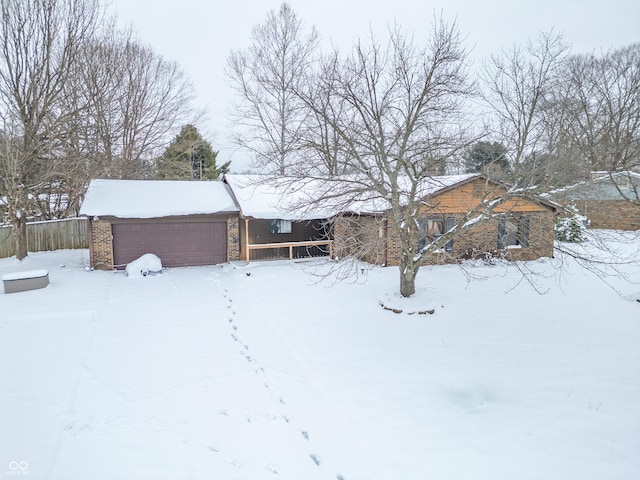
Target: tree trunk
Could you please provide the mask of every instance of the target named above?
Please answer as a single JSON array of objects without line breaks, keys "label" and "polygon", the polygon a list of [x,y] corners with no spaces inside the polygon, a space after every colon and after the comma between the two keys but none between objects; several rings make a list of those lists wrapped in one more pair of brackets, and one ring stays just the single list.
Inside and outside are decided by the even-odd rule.
[{"label": "tree trunk", "polygon": [[13,235],[15,250],[16,259],[21,260],[25,258],[28,255],[27,238],[26,216],[21,216],[12,218]]},{"label": "tree trunk", "polygon": [[27,192],[24,188],[18,187],[16,192],[7,196],[9,208],[9,220],[13,228],[12,234],[16,258],[20,260],[24,259],[28,254],[27,235],[27,224],[28,196]]},{"label": "tree trunk", "polygon": [[406,258],[403,254],[400,264],[400,292],[402,297],[409,297],[415,293],[415,281],[419,267],[419,263],[410,258]]}]

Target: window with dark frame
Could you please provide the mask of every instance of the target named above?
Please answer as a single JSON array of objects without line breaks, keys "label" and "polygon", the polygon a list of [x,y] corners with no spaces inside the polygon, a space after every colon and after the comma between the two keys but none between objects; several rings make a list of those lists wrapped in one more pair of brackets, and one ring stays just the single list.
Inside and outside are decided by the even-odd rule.
[{"label": "window with dark frame", "polygon": [[[418,247],[419,251],[425,248],[427,244],[431,244],[444,234],[453,228],[455,221],[454,217],[426,217],[418,220],[419,228],[419,236]],[[451,252],[453,248],[453,238],[444,246],[445,251]]]},{"label": "window with dark frame", "polygon": [[512,248],[517,247],[529,247],[529,238],[530,218],[522,215],[507,215],[500,218],[498,229],[498,249]]},{"label": "window with dark frame", "polygon": [[292,223],[290,220],[278,219],[271,219],[269,225],[270,233],[275,234],[288,234],[292,233]]}]

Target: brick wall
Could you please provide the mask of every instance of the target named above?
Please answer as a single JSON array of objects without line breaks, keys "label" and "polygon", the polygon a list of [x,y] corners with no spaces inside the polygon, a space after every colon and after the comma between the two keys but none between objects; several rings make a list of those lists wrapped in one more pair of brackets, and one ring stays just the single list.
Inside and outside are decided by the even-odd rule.
[{"label": "brick wall", "polygon": [[590,228],[626,230],[634,231],[640,229],[640,206],[631,202],[623,200],[590,200],[586,201],[579,201],[573,202],[580,213],[587,216]]},{"label": "brick wall", "polygon": [[236,215],[235,217],[229,217],[227,220],[227,261],[240,260],[240,238],[239,219]]},{"label": "brick wall", "polygon": [[112,234],[111,223],[106,220],[96,220],[90,219],[90,230],[92,250],[91,267],[102,270],[109,270],[113,269],[113,257]]},{"label": "brick wall", "polygon": [[[483,258],[487,253],[493,256],[503,257],[510,260],[532,260],[542,257],[552,257],[554,238],[554,213],[548,210],[526,213],[520,212],[529,218],[529,246],[510,248],[498,251],[498,219],[489,219],[481,222],[455,236],[452,252],[437,252],[425,257],[424,264],[455,263],[467,258]],[[334,250],[339,258],[351,255],[373,264],[384,265],[399,265],[401,250],[399,237],[394,228],[381,217],[365,216],[359,217],[338,218],[334,226],[335,237]],[[452,215],[459,221],[463,215]]]},{"label": "brick wall", "polygon": [[451,253],[455,260],[470,258],[482,258],[487,254],[516,261],[523,260],[534,260],[541,257],[552,257],[553,253],[555,217],[552,211],[521,213],[529,219],[529,245],[498,250],[498,228],[499,220],[495,218],[485,220],[462,232],[454,240],[453,249]]},{"label": "brick wall", "polygon": [[357,258],[372,264],[384,265],[386,261],[386,253],[385,248],[387,241],[387,231],[386,222],[382,217],[376,216],[362,216],[354,215],[352,216],[345,216],[335,219],[333,227],[334,237],[334,244],[333,248],[334,256],[338,258],[343,258],[349,256]]}]

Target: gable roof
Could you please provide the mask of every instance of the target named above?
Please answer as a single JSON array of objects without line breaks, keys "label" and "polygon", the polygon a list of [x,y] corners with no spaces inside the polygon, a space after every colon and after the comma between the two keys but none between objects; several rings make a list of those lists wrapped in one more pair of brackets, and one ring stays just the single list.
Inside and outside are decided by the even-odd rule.
[{"label": "gable roof", "polygon": [[80,211],[80,215],[93,216],[112,216],[122,218],[151,218],[200,214],[210,214],[230,212],[238,212],[238,207],[227,185],[220,181],[183,181],[161,180],[120,180],[96,179],[91,181]]},{"label": "gable roof", "polygon": [[[465,174],[449,175],[426,177],[418,184],[415,199],[425,199],[461,186],[478,178],[487,179],[481,174],[475,173]],[[349,209],[350,213],[363,214],[379,214],[387,211],[392,207],[386,198],[378,197],[369,197],[371,198],[358,199],[354,200]],[[405,178],[398,178],[398,186],[401,191],[401,204],[407,204],[403,197],[406,198],[411,187],[410,181]]]},{"label": "gable roof", "polygon": [[[358,181],[353,177],[346,176],[329,182],[318,179],[291,179],[274,176],[225,174],[223,179],[230,187],[243,215],[258,219],[279,219],[303,221],[307,220],[329,218],[345,211],[343,197],[337,196],[334,203],[328,198],[322,206],[302,207],[319,197],[329,197],[328,192],[339,191],[341,182],[347,185]],[[370,192],[365,192],[350,201],[348,212],[360,214],[370,214],[381,213],[391,208],[388,201]],[[426,178],[420,185],[418,197],[425,197],[438,191],[477,177],[481,177],[480,173],[459,175],[439,176]]]},{"label": "gable roof", "polygon": [[[327,182],[320,179],[299,179],[295,180],[273,176],[226,174],[223,180],[229,185],[244,216],[259,219],[281,219],[302,221],[306,220],[328,218],[345,212],[363,215],[382,214],[391,208],[387,199],[371,191],[359,192],[349,185],[362,185],[366,183],[353,176],[346,176]],[[509,190],[510,185],[494,181],[479,173],[466,174],[426,177],[418,186],[416,198],[425,199],[462,186],[477,179],[482,180]],[[530,197],[536,202],[556,212],[560,206],[550,201],[535,197]],[[341,181],[346,186],[344,190],[354,190],[349,200],[345,201],[344,196],[332,194],[341,190]],[[302,207],[311,203],[318,198],[326,198],[322,205],[309,208]],[[399,189],[409,191],[410,183],[399,178]]]}]

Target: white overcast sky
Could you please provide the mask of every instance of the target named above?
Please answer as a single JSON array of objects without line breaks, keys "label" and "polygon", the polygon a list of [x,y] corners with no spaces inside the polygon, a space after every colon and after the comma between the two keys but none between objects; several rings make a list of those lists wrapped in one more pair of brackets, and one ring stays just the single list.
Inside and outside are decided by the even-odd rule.
[{"label": "white overcast sky", "polygon": [[[384,34],[388,25],[395,22],[407,32],[415,33],[417,38],[430,27],[434,13],[442,13],[445,20],[456,20],[468,48],[473,50],[472,59],[476,61],[534,37],[541,31],[555,30],[564,34],[574,53],[581,53],[623,46],[640,41],[640,0],[451,0],[447,1],[405,0],[288,0],[304,24],[314,25],[320,34],[323,46],[336,45],[345,53],[356,39],[366,37],[370,30]],[[265,21],[268,12],[279,8],[282,0],[111,0],[110,11],[117,15],[120,24],[133,26],[141,41],[149,45],[166,58],[178,62],[193,82],[196,90],[196,108],[206,108],[207,119],[198,125],[204,135],[220,153],[219,161],[232,160],[232,170],[245,168],[246,156],[234,150],[229,142],[228,110],[233,93],[228,87],[223,73],[230,50],[248,47],[252,27]]]}]

